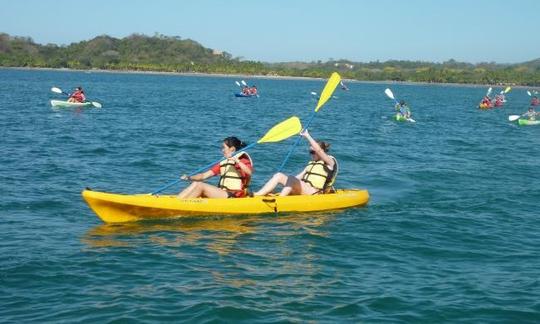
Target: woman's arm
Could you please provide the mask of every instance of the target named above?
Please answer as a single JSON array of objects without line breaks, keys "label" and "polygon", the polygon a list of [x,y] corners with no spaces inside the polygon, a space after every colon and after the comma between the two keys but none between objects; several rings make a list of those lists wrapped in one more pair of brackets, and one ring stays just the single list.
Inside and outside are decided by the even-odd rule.
[{"label": "woman's arm", "polygon": [[299,134],[302,136],[306,138],[322,160],[324,161],[327,166],[331,169],[333,169],[335,163],[333,159],[324,151],[316,141],[312,138],[307,129],[305,129]]},{"label": "woman's arm", "polygon": [[248,166],[241,160],[238,157],[234,156],[231,159],[235,162],[246,175],[251,176],[252,172],[252,169]]},{"label": "woman's arm", "polygon": [[202,181],[211,177],[215,175],[214,174],[212,170],[207,170],[207,171],[202,173],[196,174],[192,176],[182,175],[181,178],[182,180],[193,181]]}]

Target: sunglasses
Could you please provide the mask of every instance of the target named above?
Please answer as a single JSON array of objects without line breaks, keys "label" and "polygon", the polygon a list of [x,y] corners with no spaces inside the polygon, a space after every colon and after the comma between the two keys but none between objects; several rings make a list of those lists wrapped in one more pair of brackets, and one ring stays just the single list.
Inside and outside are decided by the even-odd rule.
[{"label": "sunglasses", "polygon": [[313,150],[309,150],[310,155],[311,154],[315,154],[316,152]]}]

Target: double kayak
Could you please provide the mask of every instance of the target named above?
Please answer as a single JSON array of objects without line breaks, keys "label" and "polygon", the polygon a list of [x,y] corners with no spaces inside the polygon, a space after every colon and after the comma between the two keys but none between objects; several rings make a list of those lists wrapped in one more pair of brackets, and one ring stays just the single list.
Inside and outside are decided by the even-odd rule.
[{"label": "double kayak", "polygon": [[241,215],[286,212],[310,212],[340,209],[366,205],[369,199],[369,194],[367,190],[349,189],[351,190],[337,190],[333,193],[316,195],[276,196],[260,196],[241,198],[200,198],[180,199],[174,195],[166,195],[160,196],[148,194],[139,194],[131,195],[108,193],[89,190],[84,190],[82,194],[83,198],[100,219],[106,223],[117,223],[168,218],[191,217],[209,215]]},{"label": "double kayak", "polygon": [[57,100],[51,100],[50,103],[52,107],[66,108],[77,107],[86,107],[93,106],[93,103],[91,102],[81,102],[83,103],[77,102],[72,102]]},{"label": "double kayak", "polygon": [[540,124],[540,120],[536,120],[522,119],[518,119],[518,125],[524,126],[529,125],[538,125]]},{"label": "double kayak", "polygon": [[258,97],[258,95],[256,94],[250,94],[238,93],[234,93],[235,97]]},{"label": "double kayak", "polygon": [[407,118],[402,115],[403,114],[397,113],[395,116],[395,120],[399,122],[414,122],[412,123],[416,122],[415,120],[411,118]]}]

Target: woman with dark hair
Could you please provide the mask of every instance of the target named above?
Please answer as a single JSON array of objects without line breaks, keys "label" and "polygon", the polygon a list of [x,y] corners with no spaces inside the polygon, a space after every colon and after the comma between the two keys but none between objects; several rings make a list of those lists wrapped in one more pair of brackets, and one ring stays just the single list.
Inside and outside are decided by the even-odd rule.
[{"label": "woman with dark hair", "polygon": [[[249,155],[245,152],[235,153],[247,145],[235,137],[228,137],[223,140],[222,147],[222,152],[225,159],[215,165],[207,171],[192,176],[182,175],[180,179],[192,181],[190,185],[177,195],[181,199],[202,197],[209,198],[235,198],[246,197],[253,170],[252,161]],[[220,175],[218,186],[211,185],[203,182],[205,180],[216,175]]]},{"label": "woman with dark hair", "polygon": [[532,106],[536,106],[540,105],[540,101],[537,96],[533,96],[531,100],[531,101],[530,105]]},{"label": "woman with dark hair", "polygon": [[80,103],[85,102],[86,98],[83,90],[82,87],[79,86],[74,89],[75,90],[70,96],[68,100],[68,102]]},{"label": "woman with dark hair", "polygon": [[318,142],[313,139],[307,130],[304,130],[299,134],[308,140],[310,147],[309,152],[311,156],[311,160],[302,172],[295,176],[289,175],[279,172],[274,175],[260,190],[254,193],[255,196],[262,196],[271,193],[280,183],[283,187],[279,196],[296,195],[311,195],[319,193],[326,193],[330,191],[337,175],[337,162],[335,158],[327,154],[330,146],[327,142],[320,141]]}]

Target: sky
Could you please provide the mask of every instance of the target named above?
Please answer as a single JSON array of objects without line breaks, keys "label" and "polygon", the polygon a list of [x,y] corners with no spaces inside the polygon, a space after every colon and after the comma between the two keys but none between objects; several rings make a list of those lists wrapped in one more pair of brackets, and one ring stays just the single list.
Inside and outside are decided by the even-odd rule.
[{"label": "sky", "polygon": [[41,44],[53,43],[63,45],[90,39],[103,34],[119,38],[135,33],[150,35],[157,33],[192,39],[209,48],[225,51],[243,59],[270,62],[299,61],[307,62],[320,60],[343,59],[360,62],[396,60],[415,60],[441,62],[451,59],[474,63],[484,62],[517,63],[540,58],[540,43],[538,32],[540,28],[540,0],[534,0],[371,0],[253,0],[249,1],[233,0],[91,0],[87,1],[17,0],[0,0],[0,31],[15,36],[27,36]]}]

